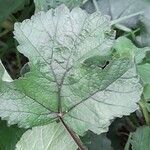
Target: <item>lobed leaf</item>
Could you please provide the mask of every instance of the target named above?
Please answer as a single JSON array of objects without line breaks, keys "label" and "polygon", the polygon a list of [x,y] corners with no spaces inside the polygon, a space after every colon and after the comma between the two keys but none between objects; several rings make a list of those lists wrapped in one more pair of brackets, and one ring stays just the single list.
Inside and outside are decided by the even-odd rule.
[{"label": "lobed leaf", "polygon": [[90,130],[98,134],[107,131],[111,120],[115,117],[121,117],[124,115],[128,115],[138,108],[137,103],[140,99],[142,91],[142,87],[139,82],[139,78],[136,72],[134,57],[134,50],[127,50],[117,44],[117,41],[114,46],[115,33],[111,29],[109,17],[100,14],[100,12],[96,12],[92,14],[88,14],[79,8],[75,8],[70,12],[68,8],[64,5],[62,5],[56,9],[52,9],[47,12],[40,12],[36,14],[30,19],[15,24],[15,37],[19,43],[18,50],[29,58],[30,71],[20,78],[10,83],[2,81],[2,85],[0,88],[1,97],[0,102],[0,115],[3,119],[8,120],[9,124],[14,124],[18,123],[21,127],[30,127],[47,124],[57,120],[61,117],[66,124],[75,132],[80,135],[83,135],[85,131]]}]

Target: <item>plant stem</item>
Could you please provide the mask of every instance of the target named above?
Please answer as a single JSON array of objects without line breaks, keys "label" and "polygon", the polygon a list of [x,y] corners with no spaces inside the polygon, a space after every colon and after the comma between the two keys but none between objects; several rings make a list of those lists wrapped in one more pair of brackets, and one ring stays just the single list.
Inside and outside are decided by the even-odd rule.
[{"label": "plant stem", "polygon": [[126,144],[124,150],[129,150],[130,148],[130,142],[132,135],[132,134],[131,132],[129,136]]},{"label": "plant stem", "polygon": [[113,20],[111,21],[111,25],[118,24],[120,22],[128,19],[134,17],[138,15],[140,15],[144,13],[143,11],[139,11],[141,12],[134,13],[130,15],[119,18],[115,20]]},{"label": "plant stem", "polygon": [[21,67],[21,63],[20,56],[18,51],[16,51],[17,64],[20,71]]},{"label": "plant stem", "polygon": [[[17,65],[19,69],[20,72],[22,66],[21,63],[20,54],[18,50],[16,50],[16,55]],[[15,46],[17,49],[17,41],[15,39]]]},{"label": "plant stem", "polygon": [[137,28],[137,29],[133,31],[123,35],[126,37],[131,36],[133,40],[133,41],[137,42],[137,40],[135,34],[140,31],[140,28]]},{"label": "plant stem", "polygon": [[82,4],[84,4],[90,0],[84,0]]},{"label": "plant stem", "polygon": [[133,31],[131,29],[121,24],[115,24],[114,26],[118,29],[123,31],[127,33],[131,33]]},{"label": "plant stem", "polygon": [[150,116],[148,111],[145,105],[145,101],[143,100],[139,102],[139,105],[143,113],[145,120],[146,124],[150,126]]},{"label": "plant stem", "polygon": [[68,132],[78,146],[79,150],[86,150],[85,146],[83,144],[76,134],[74,133],[72,129],[70,129],[64,121],[62,117],[60,115],[59,118],[60,121]]},{"label": "plant stem", "polygon": [[124,35],[125,36],[127,37],[131,35],[133,37],[134,36],[135,38],[135,33],[136,33],[141,30],[139,29],[141,28],[137,28],[137,29]]},{"label": "plant stem", "polygon": [[96,11],[99,11],[99,8],[96,0],[93,0],[93,3],[95,7]]}]

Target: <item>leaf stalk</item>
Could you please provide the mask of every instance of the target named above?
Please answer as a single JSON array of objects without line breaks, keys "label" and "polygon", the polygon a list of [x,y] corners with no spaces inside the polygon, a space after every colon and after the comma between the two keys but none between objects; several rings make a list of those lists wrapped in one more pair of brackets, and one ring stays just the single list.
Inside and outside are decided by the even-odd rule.
[{"label": "leaf stalk", "polygon": [[96,11],[100,11],[99,10],[98,4],[96,0],[93,0],[93,3],[95,7]]},{"label": "leaf stalk", "polygon": [[141,15],[145,12],[143,11],[139,11],[141,12],[134,13],[130,15],[122,17],[119,18],[111,21],[111,25],[114,25],[119,23],[123,21],[136,16]]},{"label": "leaf stalk", "polygon": [[83,144],[76,134],[74,133],[72,129],[67,126],[67,124],[66,124],[61,116],[59,116],[59,119],[60,121],[68,132],[72,138],[78,146],[79,150],[86,150],[85,146]]},{"label": "leaf stalk", "polygon": [[150,116],[145,104],[145,101],[143,100],[139,102],[139,105],[143,113],[143,115],[145,119],[146,124],[149,126],[150,126]]}]

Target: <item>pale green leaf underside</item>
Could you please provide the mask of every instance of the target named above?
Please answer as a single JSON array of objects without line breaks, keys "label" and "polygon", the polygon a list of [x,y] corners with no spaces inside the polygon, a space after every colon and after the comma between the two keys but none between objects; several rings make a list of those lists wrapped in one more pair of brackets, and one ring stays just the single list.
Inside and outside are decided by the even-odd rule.
[{"label": "pale green leaf underside", "polygon": [[139,65],[138,64],[137,69],[141,77],[144,84],[149,84],[150,82],[150,64],[148,63],[143,64]]},{"label": "pale green leaf underside", "polygon": [[107,131],[111,119],[124,115],[128,115],[137,109],[137,102],[139,101],[142,90],[138,77],[135,71],[133,51],[121,49],[116,43],[115,50],[111,49],[114,43],[114,32],[111,31],[109,18],[106,16],[102,16],[99,12],[89,15],[79,8],[76,8],[71,11],[63,5],[53,10],[52,9],[47,12],[40,12],[34,15],[30,20],[26,20],[21,23],[15,23],[15,37],[19,43],[18,50],[29,58],[30,72],[24,76],[10,84],[3,82],[1,89],[0,110],[0,116],[4,119],[8,120],[10,124],[19,123],[20,126],[25,127],[29,127],[46,124],[58,118],[61,113],[63,119],[75,132],[81,135],[88,130],[98,133]]},{"label": "pale green leaf underside", "polygon": [[127,143],[129,144],[127,146],[126,144],[126,149],[124,150],[129,150],[129,145],[131,145],[132,149],[133,150],[149,150],[150,148],[150,141],[149,143],[150,135],[150,127],[146,126],[145,126],[138,128],[136,131],[136,132],[130,134],[130,138],[129,138]]},{"label": "pale green leaf underside", "polygon": [[25,133],[24,134],[21,139],[17,144],[16,146],[16,150],[77,150],[77,146],[74,142],[69,134],[67,133],[62,125],[58,123],[51,123],[51,124],[43,126],[35,127],[31,129],[33,130],[29,130]]}]

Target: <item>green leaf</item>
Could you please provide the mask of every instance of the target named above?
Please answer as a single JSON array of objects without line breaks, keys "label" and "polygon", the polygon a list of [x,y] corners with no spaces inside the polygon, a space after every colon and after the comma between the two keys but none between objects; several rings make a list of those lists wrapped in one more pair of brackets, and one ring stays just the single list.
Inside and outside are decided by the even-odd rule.
[{"label": "green leaf", "polygon": [[134,61],[134,52],[128,52],[124,51],[124,48],[120,49],[114,45],[115,49],[112,48],[115,36],[110,27],[110,21],[108,17],[102,15],[98,12],[90,15],[79,8],[75,8],[70,12],[66,6],[62,5],[54,10],[52,9],[47,12],[40,12],[34,15],[30,20],[26,20],[22,23],[15,23],[15,37],[19,43],[18,50],[29,58],[30,72],[26,74],[22,77],[10,83],[2,82],[0,105],[0,116],[4,119],[8,120],[9,124],[13,124],[17,123],[22,127],[29,127],[51,123],[53,121],[57,120],[61,117],[68,126],[75,132],[81,136],[85,131],[90,130],[98,134],[107,131],[111,121],[115,117],[120,117],[124,115],[128,115],[138,108],[137,103],[140,98],[142,90],[136,71]]},{"label": "green leaf", "polygon": [[[119,37],[116,42],[116,45],[117,49],[121,51],[124,50],[123,53],[123,54],[126,53],[133,53],[134,51],[135,59],[137,65],[142,63],[144,58],[146,57],[146,53],[149,52],[150,52],[150,48],[149,47],[141,48],[137,48],[132,42],[132,41],[125,37]],[[142,72],[141,70],[140,73]]]},{"label": "green leaf", "polygon": [[26,0],[0,0],[0,5],[1,3],[0,8],[0,22],[1,22],[8,18],[9,15],[14,12],[21,9],[25,4],[26,2]]},{"label": "green leaf", "polygon": [[[4,70],[4,68],[0,63],[0,70],[1,74],[0,75],[2,79],[1,81],[0,79],[0,112],[3,119],[8,119],[8,115],[9,117],[8,125],[9,124],[14,124],[19,123],[19,126],[29,128],[27,127],[33,126],[37,124],[39,124],[50,121],[52,116],[54,116],[53,112],[52,114],[51,114],[49,109],[46,109],[44,105],[39,101],[34,99],[34,97],[30,97],[30,93],[28,96],[26,92],[27,91],[21,91],[23,87],[22,86],[20,90],[19,86],[17,89],[17,82],[21,80],[16,80],[10,83],[9,84],[10,80],[5,80],[8,79],[6,75],[6,70]],[[39,90],[39,96],[41,93],[40,92]],[[28,83],[26,86],[28,87]],[[32,86],[32,81],[31,84]],[[44,122],[43,120],[44,118]]]},{"label": "green leaf", "polygon": [[148,112],[150,112],[150,72],[149,74],[150,69],[148,68],[150,68],[150,64],[148,63],[144,63],[146,64],[142,64],[137,66],[137,71],[138,69],[139,75],[140,75],[143,82],[144,87],[143,94],[143,98],[141,102],[140,101],[140,105],[142,109],[143,113],[145,117],[145,119],[148,125],[150,121],[149,120],[149,116]]},{"label": "green leaf", "polygon": [[134,51],[135,55],[135,59],[137,70],[140,76],[144,86],[143,94],[144,100],[145,98],[144,103],[145,107],[150,111],[150,104],[149,106],[150,98],[150,85],[149,87],[150,81],[150,64],[148,63],[144,63],[143,65],[143,60],[146,56],[146,53],[149,52],[149,48],[148,47],[144,48],[138,48],[135,46],[133,44],[130,40],[124,37],[120,37],[119,39],[118,37],[116,44],[117,42],[116,47],[117,45],[118,49],[122,49],[122,47],[124,47],[124,51],[128,52],[129,51]]},{"label": "green leaf", "polygon": [[14,150],[15,148],[16,143],[18,142],[21,136],[25,131],[24,129],[20,129],[16,126],[12,126],[8,127],[5,121],[1,121],[0,119],[0,150]]},{"label": "green leaf", "polygon": [[150,141],[149,143],[150,135],[150,127],[148,126],[144,126],[139,128],[135,131],[137,132],[131,133],[130,134],[127,144],[128,144],[125,149],[125,150],[129,150],[129,144],[130,146],[131,144],[132,150],[149,150],[150,148]]},{"label": "green leaf", "polygon": [[59,123],[51,123],[51,124],[43,126],[35,127],[31,129],[33,130],[29,130],[24,133],[21,139],[17,144],[16,146],[16,150],[27,150],[31,149],[36,150],[76,150],[77,148],[76,144],[74,142],[71,138],[71,137],[65,130],[63,126]]},{"label": "green leaf", "polygon": [[101,150],[99,149],[104,150],[112,150],[111,144],[110,140],[106,137],[106,134],[103,134],[97,135],[91,132],[88,132],[82,139],[82,140],[88,149],[89,150]]},{"label": "green leaf", "polygon": [[83,2],[83,0],[45,0],[47,1],[39,0],[34,0],[34,1],[36,8],[36,12],[40,11],[43,10],[41,11],[46,11],[50,9],[51,8],[55,8],[60,5],[63,4],[64,4],[69,8],[71,9],[77,6],[80,6]]},{"label": "green leaf", "polygon": [[145,99],[150,101],[150,83],[145,85],[143,94]]},{"label": "green leaf", "polygon": [[144,84],[146,84],[150,83],[150,64],[149,63],[145,63],[145,64],[138,65],[137,68],[140,75]]}]

